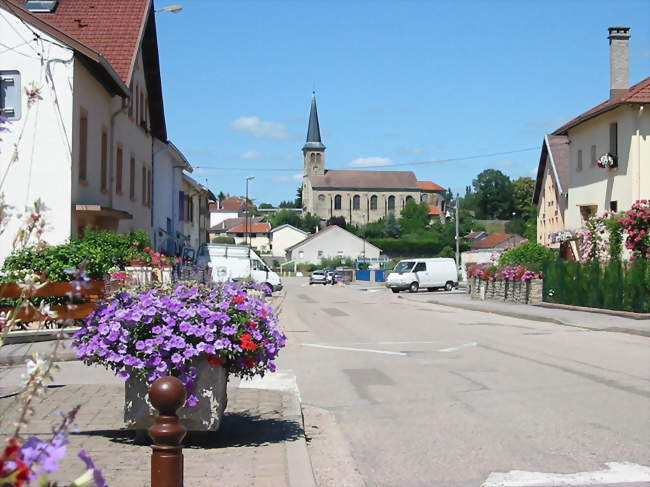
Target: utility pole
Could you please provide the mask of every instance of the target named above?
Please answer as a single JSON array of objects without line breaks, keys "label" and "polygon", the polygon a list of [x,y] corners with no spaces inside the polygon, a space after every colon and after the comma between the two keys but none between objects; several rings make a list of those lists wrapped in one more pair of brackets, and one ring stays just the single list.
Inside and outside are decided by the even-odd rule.
[{"label": "utility pole", "polygon": [[456,245],[456,266],[458,270],[460,268],[460,264],[459,241],[459,195],[457,192],[456,199],[456,214],[455,223]]}]

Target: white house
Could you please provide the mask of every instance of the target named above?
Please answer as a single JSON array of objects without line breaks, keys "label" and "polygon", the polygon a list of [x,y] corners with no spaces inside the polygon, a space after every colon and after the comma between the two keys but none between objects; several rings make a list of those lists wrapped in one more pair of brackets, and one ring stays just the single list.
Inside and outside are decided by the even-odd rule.
[{"label": "white house", "polygon": [[271,252],[274,257],[285,257],[286,249],[306,239],[310,234],[289,224],[284,224],[272,229],[270,233],[271,238],[270,240]]},{"label": "white house", "polygon": [[234,238],[236,244],[240,245],[245,244],[249,245],[253,248],[265,253],[270,252],[270,224],[265,222],[256,222],[248,220],[248,221],[232,227],[226,231],[226,235]]},{"label": "white house", "polygon": [[[583,227],[585,220],[591,216],[608,211],[619,212],[629,210],[634,201],[650,198],[650,92],[650,76],[633,85],[629,86],[629,49],[630,29],[626,27],[610,27],[608,36],[610,47],[610,92],[607,100],[576,117],[554,132],[552,136],[564,138],[568,162],[565,176],[558,170],[558,175],[549,176],[549,169],[553,169],[553,165],[546,165],[547,159],[542,157],[538,173],[535,199],[539,204],[538,221],[546,219],[545,231],[538,232],[538,241],[549,246],[548,232],[558,228],[557,222],[561,222],[565,229],[576,230]],[[544,150],[549,149],[545,140]]]},{"label": "white house", "polygon": [[202,185],[184,173],[182,177],[181,191],[179,193],[179,220],[182,226],[182,235],[181,240],[184,244],[193,248],[197,249],[203,244],[208,242],[209,223],[210,221],[209,206],[210,202],[214,202],[216,198],[212,192],[206,187]]},{"label": "white house", "polygon": [[[3,26],[0,30],[0,42],[3,46],[0,74],[3,94],[0,109],[10,120],[9,133],[3,133],[0,152],[0,189],[8,203],[19,211],[39,198],[49,209],[46,215],[49,225],[44,237],[49,243],[56,244],[78,234],[88,225],[121,231],[151,228],[153,195],[153,138],[167,141],[159,68],[155,20],[152,1],[148,0],[113,0],[109,2],[88,2],[84,0],[54,0],[30,3],[26,9],[22,0],[0,1]],[[8,254],[12,237],[18,225],[15,219],[0,238],[0,259]]]},{"label": "white house", "polygon": [[288,261],[294,261],[298,264],[319,264],[322,258],[348,257],[354,259],[362,257],[375,259],[379,257],[382,250],[361,238],[336,225],[326,227],[326,228],[310,236],[304,240],[286,249],[286,257]]}]

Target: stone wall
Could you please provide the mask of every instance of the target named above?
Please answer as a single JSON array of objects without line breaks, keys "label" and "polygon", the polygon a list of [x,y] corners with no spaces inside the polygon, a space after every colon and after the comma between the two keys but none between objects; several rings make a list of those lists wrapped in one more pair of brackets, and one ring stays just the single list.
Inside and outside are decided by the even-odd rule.
[{"label": "stone wall", "polygon": [[542,302],[543,288],[543,280],[539,279],[534,279],[526,282],[505,280],[481,280],[475,277],[468,279],[468,289],[472,299],[483,300],[490,300],[510,302],[520,304],[538,304]]}]

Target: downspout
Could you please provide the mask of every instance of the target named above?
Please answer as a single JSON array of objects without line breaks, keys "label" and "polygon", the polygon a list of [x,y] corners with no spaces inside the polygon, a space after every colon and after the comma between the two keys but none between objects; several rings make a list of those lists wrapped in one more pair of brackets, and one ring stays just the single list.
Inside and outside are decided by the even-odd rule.
[{"label": "downspout", "polygon": [[636,193],[637,193],[636,199],[637,201],[641,199],[641,149],[641,140],[640,127],[642,114],[644,109],[643,104],[639,108],[637,117],[636,126],[637,152],[636,156],[637,156],[637,189]]},{"label": "downspout", "polygon": [[123,97],[121,99],[121,105],[120,109],[113,113],[110,120],[109,148],[109,207],[113,209],[114,203],[115,180],[114,162],[115,152],[114,154],[115,125],[115,121],[118,115],[124,111],[127,106]]}]

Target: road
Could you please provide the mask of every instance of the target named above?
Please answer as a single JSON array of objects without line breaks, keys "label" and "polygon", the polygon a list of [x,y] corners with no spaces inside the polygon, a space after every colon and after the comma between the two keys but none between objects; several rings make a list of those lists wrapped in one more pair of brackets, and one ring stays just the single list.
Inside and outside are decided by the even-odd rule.
[{"label": "road", "polygon": [[[524,481],[527,477],[545,485],[649,485],[650,461],[650,338],[618,333],[598,332],[410,301],[408,294],[393,295],[385,289],[364,291],[355,286],[308,286],[306,279],[294,278],[286,281],[286,296],[282,304],[282,319],[290,344],[281,354],[279,367],[295,371],[304,404],[307,433],[317,435],[311,459],[320,485],[429,486],[534,485]],[[509,478],[498,475],[516,470],[539,474],[511,473]]]}]

